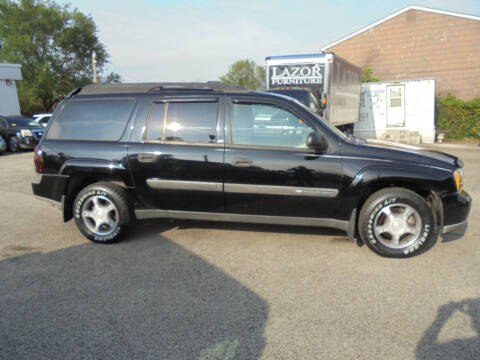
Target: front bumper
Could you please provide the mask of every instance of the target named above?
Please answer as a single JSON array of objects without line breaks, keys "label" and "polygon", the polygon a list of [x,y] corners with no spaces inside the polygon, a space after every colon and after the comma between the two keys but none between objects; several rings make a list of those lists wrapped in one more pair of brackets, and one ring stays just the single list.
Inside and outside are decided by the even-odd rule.
[{"label": "front bumper", "polygon": [[451,231],[463,225],[466,221],[468,217],[471,207],[472,200],[470,196],[466,191],[462,190],[462,191],[455,193],[445,195],[441,197],[443,205],[444,215],[444,232]]},{"label": "front bumper", "polygon": [[442,232],[442,234],[445,234],[456,230],[460,228],[462,228],[467,225],[467,221],[461,223],[450,225],[444,226]]},{"label": "front bumper", "polygon": [[32,149],[37,145],[38,145],[40,139],[38,139],[33,136],[17,136],[17,139],[19,148],[24,149]]}]

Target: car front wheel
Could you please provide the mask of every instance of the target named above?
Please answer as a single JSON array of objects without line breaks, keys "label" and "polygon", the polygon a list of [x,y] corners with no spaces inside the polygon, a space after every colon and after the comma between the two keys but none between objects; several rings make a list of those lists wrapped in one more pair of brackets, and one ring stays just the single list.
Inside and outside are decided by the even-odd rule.
[{"label": "car front wheel", "polygon": [[131,218],[128,199],[125,190],[120,186],[108,183],[94,183],[81,190],[76,197],[73,206],[73,211],[76,224],[81,233],[92,241],[99,243],[111,243],[117,241],[125,230],[130,225]]},{"label": "car front wheel", "polygon": [[363,241],[373,250],[382,255],[390,257],[407,257],[418,253],[433,243],[438,235],[436,232],[435,221],[432,210],[424,199],[416,193],[410,190],[402,188],[388,188],[376,192],[369,197],[361,209],[358,226],[359,233]]}]

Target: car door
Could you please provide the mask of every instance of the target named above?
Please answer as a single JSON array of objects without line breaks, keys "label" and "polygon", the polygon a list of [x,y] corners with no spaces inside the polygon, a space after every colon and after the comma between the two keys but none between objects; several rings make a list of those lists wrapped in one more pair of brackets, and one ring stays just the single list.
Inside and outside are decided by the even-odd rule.
[{"label": "car door", "polygon": [[161,96],[146,101],[145,108],[137,117],[135,127],[143,131],[133,131],[133,138],[129,146],[128,154],[129,164],[139,198],[145,208],[182,211],[218,212],[223,210],[222,175],[224,144],[224,106],[220,96]]},{"label": "car door", "polygon": [[341,155],[335,143],[331,143],[325,153],[317,154],[306,146],[307,136],[313,131],[323,131],[313,116],[304,110],[300,111],[280,101],[261,100],[242,95],[232,97],[229,106],[226,137],[224,179],[225,209],[226,213],[288,217],[335,218],[341,173]]}]

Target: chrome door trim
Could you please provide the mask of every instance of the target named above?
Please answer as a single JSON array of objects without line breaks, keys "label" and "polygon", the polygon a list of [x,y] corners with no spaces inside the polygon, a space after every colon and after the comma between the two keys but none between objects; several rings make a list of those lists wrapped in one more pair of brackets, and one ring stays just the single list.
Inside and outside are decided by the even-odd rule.
[{"label": "chrome door trim", "polygon": [[338,195],[338,189],[305,187],[283,186],[259,185],[229,183],[225,183],[224,188],[226,193],[260,194],[269,195],[303,196],[316,197],[324,197],[331,198]]},{"label": "chrome door trim", "polygon": [[235,214],[227,213],[197,212],[153,209],[152,210],[146,209],[142,210],[135,210],[135,214],[138,219],[167,218],[174,219],[202,220],[230,222],[260,223],[267,224],[278,224],[304,226],[325,227],[338,229],[347,232],[349,225],[349,221],[327,218],[294,217],[278,216],[256,215]]},{"label": "chrome door trim", "polygon": [[185,190],[197,191],[201,191],[222,192],[222,183],[216,182],[190,181],[172,180],[158,179],[154,178],[150,178],[146,180],[147,184],[150,188],[157,189]]},{"label": "chrome door trim", "polygon": [[326,188],[302,187],[248,184],[228,183],[223,184],[219,182],[188,181],[180,180],[170,180],[154,178],[150,178],[146,180],[148,187],[155,189],[163,189],[180,190],[203,191],[220,192],[223,190],[227,193],[258,194],[265,195],[300,196],[331,198],[335,197],[339,194],[339,189]]}]

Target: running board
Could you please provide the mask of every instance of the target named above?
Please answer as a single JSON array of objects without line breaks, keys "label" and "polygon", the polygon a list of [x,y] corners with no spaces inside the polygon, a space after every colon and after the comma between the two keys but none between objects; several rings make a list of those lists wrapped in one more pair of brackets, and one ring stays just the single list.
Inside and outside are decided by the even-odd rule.
[{"label": "running board", "polygon": [[253,215],[222,213],[202,212],[197,212],[170,210],[135,210],[136,219],[144,219],[163,218],[176,219],[199,220],[231,222],[257,223],[268,224],[307,226],[333,228],[348,232],[349,230],[349,221],[337,220],[339,219],[321,218],[290,217],[282,216]]}]

